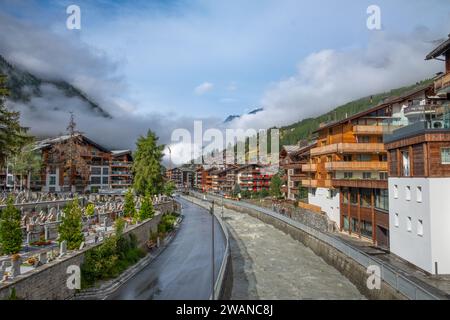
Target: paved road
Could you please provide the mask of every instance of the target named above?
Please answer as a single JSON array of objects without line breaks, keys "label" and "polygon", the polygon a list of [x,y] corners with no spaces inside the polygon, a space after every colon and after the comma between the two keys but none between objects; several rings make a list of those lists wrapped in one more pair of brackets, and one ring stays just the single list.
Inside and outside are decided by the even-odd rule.
[{"label": "paved road", "polygon": [[[183,208],[182,212],[184,216],[181,227],[175,237],[166,249],[150,264],[126,283],[108,299],[123,300],[155,300],[208,299],[211,293],[211,216],[206,210],[180,198]],[[225,248],[225,241],[217,221],[215,225],[216,278]]]}]

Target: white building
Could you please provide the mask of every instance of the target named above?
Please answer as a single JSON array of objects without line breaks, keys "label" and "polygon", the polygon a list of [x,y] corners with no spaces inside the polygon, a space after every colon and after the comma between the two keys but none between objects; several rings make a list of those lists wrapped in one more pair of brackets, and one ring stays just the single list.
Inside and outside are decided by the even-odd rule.
[{"label": "white building", "polygon": [[390,162],[388,185],[389,189],[390,252],[432,274],[450,274],[450,129],[432,129],[431,122],[420,122],[415,125],[396,130],[392,136],[386,139],[386,146],[389,152]]}]

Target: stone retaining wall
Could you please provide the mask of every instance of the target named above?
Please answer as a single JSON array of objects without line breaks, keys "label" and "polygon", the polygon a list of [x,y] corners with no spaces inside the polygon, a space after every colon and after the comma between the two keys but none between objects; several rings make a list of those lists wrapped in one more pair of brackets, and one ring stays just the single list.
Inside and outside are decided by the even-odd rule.
[{"label": "stone retaining wall", "polygon": [[226,208],[240,212],[246,213],[264,222],[272,225],[285,233],[290,235],[295,239],[301,242],[328,263],[337,269],[353,283],[363,295],[370,299],[380,299],[384,300],[399,299],[405,299],[407,298],[383,281],[380,290],[369,290],[367,287],[367,280],[368,276],[364,267],[343,253],[329,245],[305,232],[271,216],[265,214],[256,210],[235,205],[228,203],[224,203]]},{"label": "stone retaining wall", "polygon": [[[17,277],[10,282],[0,284],[0,300],[4,300],[9,298],[14,287],[16,292],[16,296],[21,299],[32,300],[63,300],[72,298],[76,291],[68,288],[66,284],[67,280],[70,275],[67,272],[67,268],[72,265],[80,266],[83,263],[86,252],[102,244],[100,243],[86,247],[86,248],[79,251],[69,251],[64,257],[55,260]],[[160,212],[153,218],[145,221],[138,225],[129,227],[124,234],[134,234],[137,238],[140,246],[145,247],[151,231],[156,231],[163,213],[179,212],[179,204],[173,201],[160,204],[154,207]]]}]

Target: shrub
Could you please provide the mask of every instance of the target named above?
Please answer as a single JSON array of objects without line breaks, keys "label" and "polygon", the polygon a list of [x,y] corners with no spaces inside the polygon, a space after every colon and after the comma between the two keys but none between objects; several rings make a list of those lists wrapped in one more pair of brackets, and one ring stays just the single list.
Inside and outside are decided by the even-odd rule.
[{"label": "shrub", "polygon": [[86,207],[85,210],[86,216],[91,217],[94,215],[95,211],[95,207],[93,203],[89,203]]},{"label": "shrub", "polygon": [[78,202],[78,198],[76,198],[66,206],[64,210],[64,215],[62,219],[61,223],[58,228],[59,236],[59,242],[67,241],[67,248],[71,250],[79,249],[81,243],[84,241],[84,236],[82,232],[82,212]]},{"label": "shrub", "polygon": [[0,214],[0,248],[2,253],[7,254],[13,254],[17,253],[21,250],[22,246],[22,232],[20,224],[21,215],[20,210],[15,207],[13,198],[9,197],[7,201],[7,206]]}]

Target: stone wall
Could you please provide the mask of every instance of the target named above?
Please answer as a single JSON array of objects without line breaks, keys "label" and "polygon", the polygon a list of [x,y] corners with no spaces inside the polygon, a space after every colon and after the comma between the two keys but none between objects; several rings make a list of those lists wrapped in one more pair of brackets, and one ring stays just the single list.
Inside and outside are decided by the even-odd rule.
[{"label": "stone wall", "polygon": [[324,232],[335,231],[335,223],[328,218],[326,214],[319,213],[308,210],[303,208],[295,207],[289,204],[283,205],[282,207],[278,206],[272,206],[272,203],[268,201],[257,202],[244,200],[244,202],[248,202],[254,204],[258,206],[262,206],[268,209],[275,211],[279,213],[283,212],[284,215],[303,224],[314,228]]},{"label": "stone wall", "polygon": [[[8,299],[14,287],[17,297],[21,299],[32,300],[63,300],[72,298],[76,291],[68,288],[66,284],[69,274],[67,274],[67,268],[72,265],[80,266],[83,263],[86,252],[102,244],[100,243],[86,247],[86,248],[79,251],[70,251],[64,256],[17,277],[10,282],[0,284],[0,300]],[[145,221],[138,225],[128,227],[124,234],[134,234],[137,238],[140,246],[144,247],[149,237],[151,231],[156,231],[163,213],[170,213],[179,210],[179,204],[172,201],[166,203],[162,203],[155,206],[158,211],[154,218]]]}]

